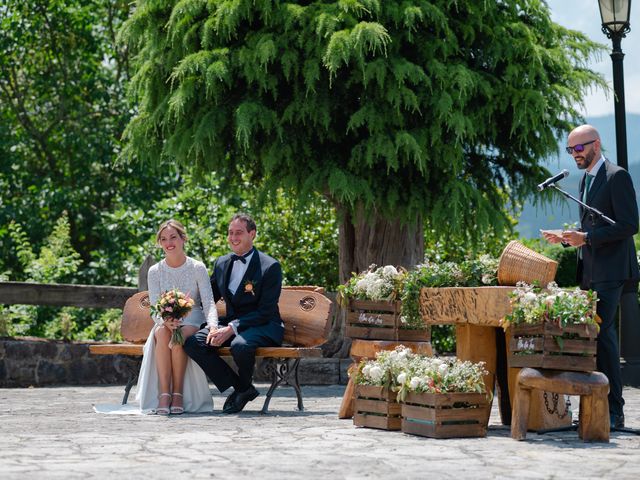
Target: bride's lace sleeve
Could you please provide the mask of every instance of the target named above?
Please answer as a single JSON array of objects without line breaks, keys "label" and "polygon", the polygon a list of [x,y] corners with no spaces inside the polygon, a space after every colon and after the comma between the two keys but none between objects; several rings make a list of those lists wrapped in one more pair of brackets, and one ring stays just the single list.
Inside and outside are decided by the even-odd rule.
[{"label": "bride's lace sleeve", "polygon": [[[149,269],[148,274],[148,288],[150,305],[155,305],[160,297],[161,291],[160,284],[159,263],[154,265]],[[162,325],[163,323],[162,319],[157,315],[152,315],[154,322],[159,325]]]},{"label": "bride's lace sleeve", "polygon": [[199,262],[196,265],[196,279],[204,313],[208,327],[212,327],[217,328],[218,324],[218,317],[212,290],[207,270],[203,263]]}]

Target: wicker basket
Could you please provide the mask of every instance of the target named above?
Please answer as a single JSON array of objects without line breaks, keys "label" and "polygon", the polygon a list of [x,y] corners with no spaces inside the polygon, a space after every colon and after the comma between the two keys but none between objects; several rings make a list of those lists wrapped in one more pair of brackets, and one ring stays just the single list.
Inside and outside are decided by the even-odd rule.
[{"label": "wicker basket", "polygon": [[531,284],[537,283],[541,287],[545,287],[550,282],[554,280],[558,265],[556,261],[550,259],[534,251],[514,240],[507,245],[501,255],[498,268],[498,281],[499,285],[507,285],[512,286],[521,281]]}]

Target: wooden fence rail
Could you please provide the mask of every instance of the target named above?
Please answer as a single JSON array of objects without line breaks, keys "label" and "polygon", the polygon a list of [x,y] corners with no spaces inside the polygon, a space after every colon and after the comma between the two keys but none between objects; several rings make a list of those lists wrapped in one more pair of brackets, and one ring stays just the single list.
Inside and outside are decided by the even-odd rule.
[{"label": "wooden fence rail", "polygon": [[89,308],[122,308],[128,298],[137,292],[138,288],[126,287],[59,284],[45,284],[18,282],[0,282],[0,304],[16,304],[58,306],[69,306]]},{"label": "wooden fence rail", "polygon": [[0,282],[0,305],[5,304],[9,305],[16,304],[48,306],[68,306],[86,308],[123,308],[127,299],[139,291],[147,290],[147,275],[149,268],[156,262],[149,254],[143,262],[138,273],[138,288],[129,287],[64,284],[46,284],[23,282]]}]

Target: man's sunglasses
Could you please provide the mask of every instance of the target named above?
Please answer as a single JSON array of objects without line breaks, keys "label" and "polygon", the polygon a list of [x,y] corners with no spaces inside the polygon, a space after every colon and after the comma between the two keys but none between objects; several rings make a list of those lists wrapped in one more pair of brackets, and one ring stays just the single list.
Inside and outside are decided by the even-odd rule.
[{"label": "man's sunglasses", "polygon": [[593,141],[586,142],[582,144],[577,144],[573,146],[568,146],[567,145],[566,150],[568,154],[572,154],[575,150],[575,152],[580,153],[584,151],[586,145],[588,145],[593,143],[597,140],[591,140]]}]

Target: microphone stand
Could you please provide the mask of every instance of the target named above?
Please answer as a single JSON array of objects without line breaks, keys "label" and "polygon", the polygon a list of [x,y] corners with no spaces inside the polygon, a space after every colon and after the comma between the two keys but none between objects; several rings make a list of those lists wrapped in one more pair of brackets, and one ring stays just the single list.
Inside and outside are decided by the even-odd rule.
[{"label": "microphone stand", "polygon": [[595,227],[596,220],[602,219],[611,225],[615,225],[617,223],[615,221],[608,217],[598,210],[586,204],[579,200],[560,188],[554,183],[548,186],[552,187],[566,197],[572,200],[582,207],[582,208],[588,212],[592,223],[592,227]]}]

